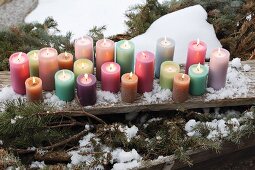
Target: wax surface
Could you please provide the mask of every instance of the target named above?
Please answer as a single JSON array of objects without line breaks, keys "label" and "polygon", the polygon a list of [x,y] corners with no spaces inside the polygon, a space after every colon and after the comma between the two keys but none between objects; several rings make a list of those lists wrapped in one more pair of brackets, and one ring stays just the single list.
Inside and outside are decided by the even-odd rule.
[{"label": "wax surface", "polygon": [[33,77],[31,76],[39,77],[39,63],[38,56],[39,50],[34,50],[30,51],[29,53],[27,53],[29,60],[29,64],[30,76]]},{"label": "wax surface", "polygon": [[125,73],[127,74],[122,75],[121,80],[121,97],[122,101],[129,103],[133,103],[135,101],[137,94],[138,78],[135,74]]},{"label": "wax surface", "polygon": [[187,100],[189,96],[189,92],[190,78],[187,74],[179,73],[174,76],[173,85],[173,90],[172,95],[173,101],[177,102],[175,103],[180,103],[185,101]]},{"label": "wax surface", "polygon": [[93,45],[93,39],[91,37],[87,36],[84,36],[76,40],[75,41],[75,58],[78,59],[85,58],[91,60],[93,62],[94,62],[94,58]]},{"label": "wax surface", "polygon": [[40,78],[38,77],[32,77],[28,78],[25,82],[26,90],[26,96],[28,101],[33,101],[31,102],[38,101],[39,101],[43,99],[42,96],[42,82]]},{"label": "wax surface", "polygon": [[67,69],[72,71],[73,69],[73,55],[70,53],[64,52],[66,53],[63,53],[59,54],[57,58],[58,58],[58,65],[60,70],[63,69]]},{"label": "wax surface", "polygon": [[91,60],[85,59],[79,59],[75,61],[74,64],[74,73],[76,78],[81,74],[85,74],[85,73],[89,74],[93,74],[94,70],[93,63]]},{"label": "wax surface", "polygon": [[[119,64],[112,62],[107,62],[103,64],[101,68],[101,82],[102,90],[107,91],[109,91],[113,93],[117,93],[119,91],[120,87],[120,68]],[[112,69],[111,67],[112,64]]]}]

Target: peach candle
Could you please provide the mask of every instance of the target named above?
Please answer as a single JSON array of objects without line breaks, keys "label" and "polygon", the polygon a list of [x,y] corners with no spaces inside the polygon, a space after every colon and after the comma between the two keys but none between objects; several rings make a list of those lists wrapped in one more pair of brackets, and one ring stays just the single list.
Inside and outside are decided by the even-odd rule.
[{"label": "peach candle", "polygon": [[70,53],[65,52],[60,54],[59,54],[57,58],[58,58],[58,65],[60,70],[63,69],[67,69],[72,71],[73,69],[73,55]]},{"label": "peach candle", "polygon": [[135,101],[137,94],[138,78],[136,75],[131,72],[132,73],[127,73],[123,75],[122,74],[121,81],[121,97],[122,101],[129,103],[131,103]]},{"label": "peach candle", "polygon": [[32,77],[28,78],[25,82],[26,92],[26,96],[28,101],[37,101],[42,100],[42,80],[38,77]]},{"label": "peach candle", "polygon": [[187,74],[179,73],[175,75],[173,81],[173,90],[172,95],[173,101],[178,102],[176,103],[180,103],[183,102],[187,100],[189,95],[189,90],[190,78]]},{"label": "peach candle", "polygon": [[91,60],[93,62],[94,62],[94,58],[93,45],[93,39],[91,37],[87,36],[84,36],[76,40],[75,41],[75,58],[78,59],[85,58]]}]

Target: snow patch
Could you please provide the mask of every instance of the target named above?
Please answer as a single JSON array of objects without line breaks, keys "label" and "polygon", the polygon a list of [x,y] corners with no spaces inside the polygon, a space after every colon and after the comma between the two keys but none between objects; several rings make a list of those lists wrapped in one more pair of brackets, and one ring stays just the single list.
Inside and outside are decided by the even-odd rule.
[{"label": "snow patch", "polygon": [[30,166],[30,168],[38,168],[42,169],[46,166],[44,162],[45,161],[40,162],[38,161],[34,161],[36,162],[32,162]]}]

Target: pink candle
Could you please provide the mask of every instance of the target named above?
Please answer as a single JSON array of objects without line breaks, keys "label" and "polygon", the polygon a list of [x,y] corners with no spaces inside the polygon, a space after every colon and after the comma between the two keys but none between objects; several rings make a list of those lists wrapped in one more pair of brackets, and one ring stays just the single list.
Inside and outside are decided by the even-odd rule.
[{"label": "pink candle", "polygon": [[199,63],[203,65],[205,61],[206,52],[207,48],[207,45],[202,41],[200,41],[199,39],[196,41],[192,41],[189,43],[188,50],[186,65],[185,73],[188,74],[189,67],[194,64],[198,64]]},{"label": "pink candle", "polygon": [[78,59],[82,58],[86,58],[92,61],[93,63],[94,61],[93,44],[93,39],[91,37],[87,36],[84,36],[76,40],[75,41],[75,58]]},{"label": "pink candle", "polygon": [[55,81],[54,77],[59,68],[58,66],[58,62],[57,58],[58,54],[57,50],[53,48],[44,48],[40,50],[38,55],[39,61],[39,76],[42,80],[42,82],[43,90],[50,91],[54,90],[55,88]]},{"label": "pink candle", "polygon": [[[209,87],[215,88],[213,89],[218,90],[224,87],[225,87],[226,82],[226,78],[227,74],[228,66],[230,55],[229,51],[228,51],[225,49],[220,48],[218,49],[214,49],[211,54],[209,66],[208,86]],[[237,81],[236,83],[238,83]]]},{"label": "pink candle", "polygon": [[120,87],[120,65],[116,63],[112,62],[107,62],[103,64],[101,68],[101,82],[102,90],[107,91],[114,92],[112,93],[117,93],[119,91]]},{"label": "pink candle", "polygon": [[114,51],[115,45],[113,41],[108,39],[102,39],[98,41],[97,40],[96,47],[96,72],[97,80],[101,81],[101,66],[106,62],[113,62],[114,60]]},{"label": "pink candle", "polygon": [[17,52],[17,53],[12,54],[9,59],[10,68],[11,80],[11,84],[14,91],[19,94],[26,94],[25,82],[28,77],[29,79],[29,62],[27,54],[21,52]]},{"label": "pink candle", "polygon": [[153,87],[154,72],[154,68],[155,58],[154,54],[148,51],[142,51],[144,52],[139,52],[136,56],[135,73],[138,77],[138,92],[141,93],[148,92],[152,91]]}]

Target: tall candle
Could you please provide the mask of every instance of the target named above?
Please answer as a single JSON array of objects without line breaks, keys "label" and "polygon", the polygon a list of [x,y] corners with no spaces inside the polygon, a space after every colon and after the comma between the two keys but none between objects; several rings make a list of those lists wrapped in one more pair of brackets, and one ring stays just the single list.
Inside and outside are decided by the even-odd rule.
[{"label": "tall candle", "polygon": [[59,70],[55,75],[55,82],[56,94],[59,98],[60,99],[64,101],[72,101],[74,99],[75,89],[75,84],[74,86],[75,81],[75,77],[73,72],[69,70],[65,69],[63,70]]},{"label": "tall candle", "polygon": [[190,66],[189,70],[190,82],[190,94],[195,96],[199,96],[204,94],[206,91],[207,84],[208,72],[208,67],[204,66],[199,64],[201,63]]},{"label": "tall candle", "polygon": [[39,77],[39,67],[38,54],[39,50],[34,50],[30,51],[29,53],[27,53],[29,60],[29,64],[30,76],[33,77],[31,76]]},{"label": "tall candle", "polygon": [[202,41],[199,40],[199,39],[196,41],[192,41],[189,43],[188,50],[187,59],[186,64],[185,73],[188,74],[189,67],[194,64],[199,64],[197,63],[204,64],[205,60],[206,53],[207,47],[207,45]]},{"label": "tall candle", "polygon": [[161,64],[160,77],[160,84],[161,88],[166,89],[168,89],[172,90],[173,86],[173,80],[175,75],[180,72],[180,66],[176,63],[172,61],[166,61]]},{"label": "tall candle", "polygon": [[103,64],[101,68],[101,82],[102,90],[107,91],[114,92],[112,93],[117,93],[119,91],[120,87],[120,68],[119,64],[112,62],[107,62]]},{"label": "tall candle", "polygon": [[138,77],[138,93],[150,92],[153,88],[154,72],[154,68],[155,58],[154,54],[148,51],[144,51],[137,53],[136,58],[135,69],[135,73]]},{"label": "tall candle", "polygon": [[25,84],[26,79],[29,78],[29,62],[27,54],[21,52],[17,52],[17,53],[12,54],[9,59],[10,68],[11,80],[11,84],[14,91],[19,94],[23,94],[22,95],[26,93]]},{"label": "tall candle", "polygon": [[131,72],[132,73],[127,73],[123,75],[122,74],[121,81],[121,97],[122,101],[129,103],[131,103],[135,101],[137,94],[138,78],[136,75]]},{"label": "tall candle", "polygon": [[228,66],[230,55],[229,51],[228,51],[225,49],[220,48],[218,49],[214,49],[211,54],[209,66],[209,73],[208,82],[208,86],[213,88],[216,90],[218,90],[224,87],[225,87],[226,82],[226,78],[227,74]]},{"label": "tall candle", "polygon": [[101,81],[101,66],[106,62],[113,62],[114,60],[114,53],[115,45],[113,41],[108,39],[102,39],[98,41],[97,40],[96,47],[96,74],[97,80]]},{"label": "tall candle", "polygon": [[159,78],[160,74],[160,70],[161,64],[165,61],[173,61],[174,52],[175,46],[175,41],[172,39],[165,37],[161,38],[159,38],[156,45],[156,53],[155,70],[155,77],[158,78]]},{"label": "tall candle", "polygon": [[94,75],[90,74],[84,74],[80,75],[79,75],[77,79],[77,95],[81,105],[85,106],[90,105],[94,105],[96,102],[96,77]]},{"label": "tall candle", "polygon": [[39,76],[42,80],[43,90],[47,91],[51,91],[55,89],[55,83],[54,76],[55,74],[58,70],[58,62],[57,58],[58,54],[57,50],[53,48],[44,48],[40,50],[38,55],[39,61]]},{"label": "tall candle", "polygon": [[75,61],[74,64],[74,73],[76,78],[81,74],[85,74],[85,73],[89,74],[93,74],[94,70],[93,63],[91,60],[87,59],[79,59]]},{"label": "tall candle", "polygon": [[85,58],[91,60],[93,62],[94,62],[94,58],[93,45],[93,39],[91,37],[87,36],[84,36],[76,40],[75,41],[75,58],[78,59]]},{"label": "tall candle", "polygon": [[180,103],[183,102],[187,100],[189,96],[189,92],[190,78],[187,74],[179,73],[174,76],[173,85],[173,90],[172,95],[173,101],[178,102],[176,103]]},{"label": "tall candle", "polygon": [[28,101],[38,101],[42,100],[42,82],[40,78],[38,77],[32,77],[28,78],[25,82],[26,90],[26,96]]},{"label": "tall candle", "polygon": [[73,55],[71,53],[65,52],[60,54],[59,54],[57,58],[58,58],[58,65],[60,70],[63,69],[67,69],[72,71],[73,69]]},{"label": "tall candle", "polygon": [[124,73],[129,73],[134,71],[134,43],[130,41],[126,40],[122,40],[116,43],[116,62],[120,65],[121,69],[121,75],[126,74]]}]

